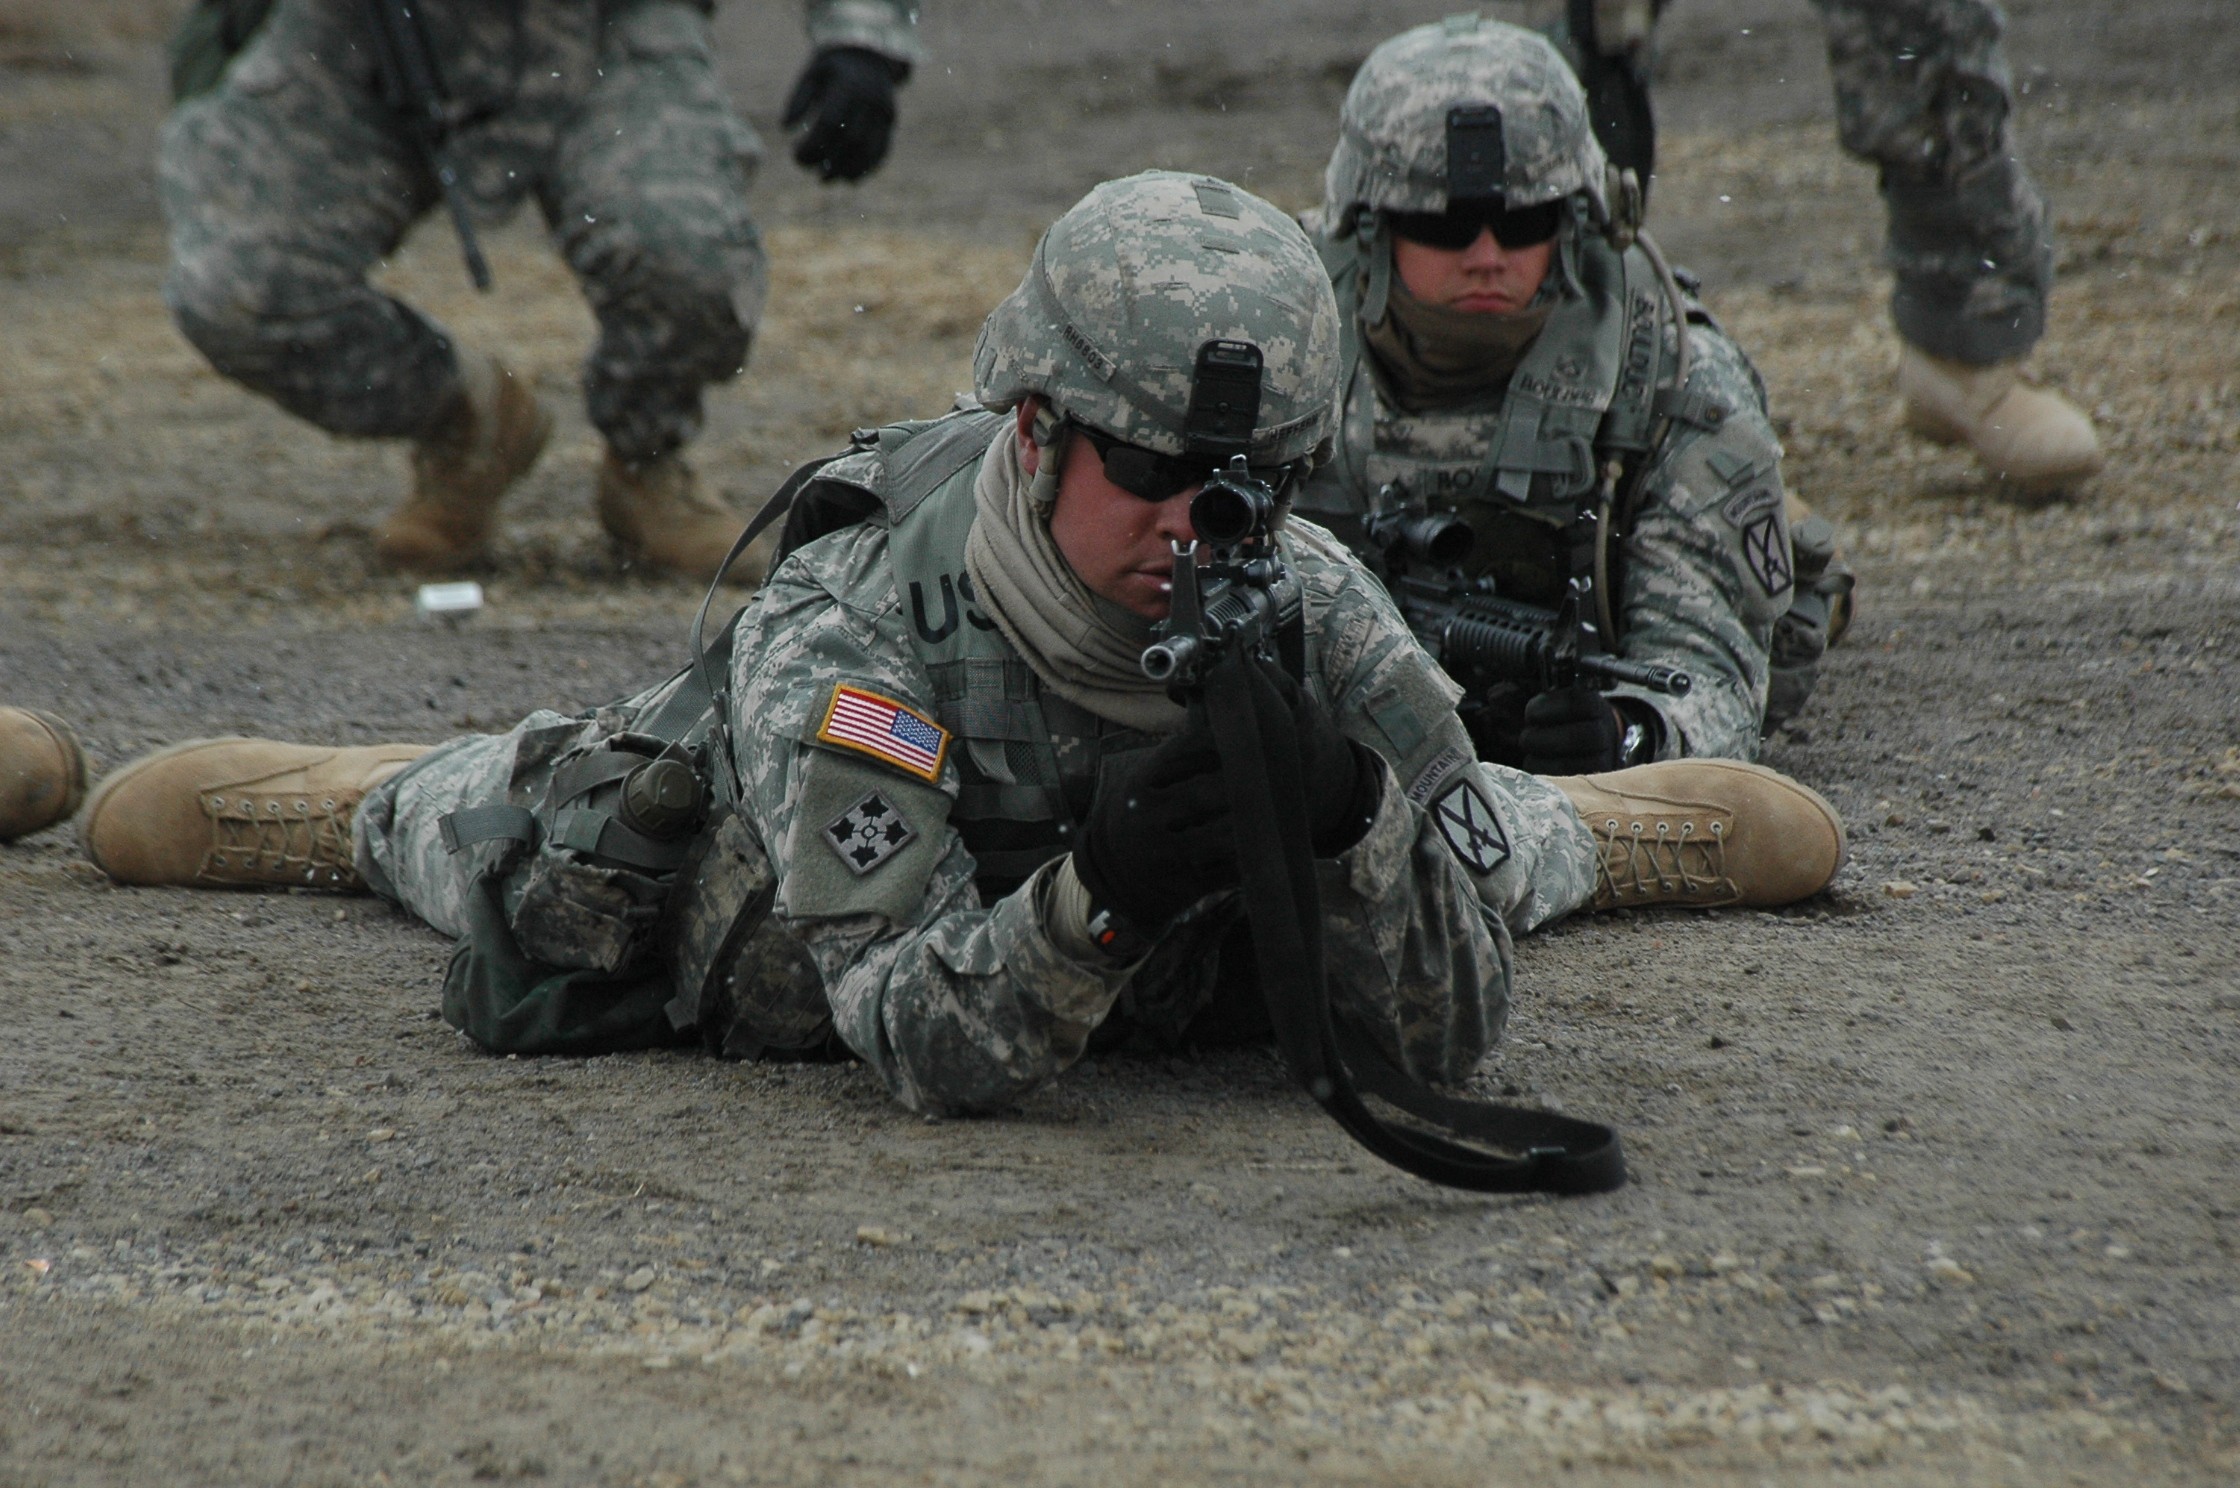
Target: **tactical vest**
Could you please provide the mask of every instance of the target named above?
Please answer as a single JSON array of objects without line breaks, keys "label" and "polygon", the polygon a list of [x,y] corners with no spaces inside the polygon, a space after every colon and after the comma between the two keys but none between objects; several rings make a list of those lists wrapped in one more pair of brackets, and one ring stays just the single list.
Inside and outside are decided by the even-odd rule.
[{"label": "tactical vest", "polygon": [[1110,722],[1048,691],[979,606],[965,564],[965,547],[977,510],[975,490],[981,458],[1008,421],[997,415],[969,411],[926,425],[893,425],[874,436],[888,456],[881,498],[889,531],[888,555],[908,633],[932,684],[932,713],[953,735],[959,789],[949,820],[975,858],[983,903],[1007,893],[1048,860],[1069,850],[1106,760],[1154,742],[1154,736]]},{"label": "tactical vest", "polygon": [[[589,954],[617,940],[599,932],[604,901],[572,903],[556,937],[502,922],[521,892],[489,896],[488,912],[470,928],[447,984],[445,1015],[495,1052],[580,1053],[694,1036],[729,1056],[810,1055],[832,1048],[829,1010],[817,971],[800,944],[769,919],[777,882],[768,852],[732,806],[709,696],[688,668],[627,723],[626,736],[696,751],[718,807],[680,861],[659,918],[635,943],[659,942],[659,965]],[[806,540],[861,520],[887,526],[889,560],[908,635],[931,683],[931,712],[950,733],[959,790],[948,819],[976,861],[975,883],[984,904],[1008,894],[1044,863],[1068,851],[1106,767],[1124,754],[1156,743],[1156,736],[1111,722],[1047,691],[978,605],[964,562],[981,457],[1008,420],[977,410],[859,433],[852,452],[797,484],[794,506],[828,514],[808,531],[789,525],[788,540]],[[607,810],[573,793],[574,777],[609,774],[568,758],[538,811],[500,802],[456,813],[450,830],[462,846],[495,841],[513,854],[492,860],[493,882],[513,883],[555,856],[564,881],[615,877],[605,850],[628,845]],[[711,672],[726,672],[732,632],[711,647]],[[586,955],[549,954],[561,938],[582,941]],[[632,1022],[615,1002],[643,1010]]]},{"label": "tactical vest", "polygon": [[1596,236],[1582,234],[1563,266],[1579,291],[1563,297],[1500,395],[1479,406],[1426,414],[1406,414],[1386,400],[1358,326],[1362,289],[1355,243],[1324,238],[1323,246],[1343,324],[1342,430],[1337,457],[1308,483],[1298,507],[1335,530],[1359,553],[1370,554],[1361,520],[1390,500],[1417,503],[1427,512],[1455,511],[1472,525],[1476,542],[1463,567],[1471,576],[1490,575],[1507,597],[1552,608],[1572,577],[1592,572],[1594,540],[1605,542],[1613,566],[1620,551],[1617,531],[1597,532],[1582,519],[1612,497],[1612,522],[1622,529],[1626,514],[1618,498],[1671,419],[1715,427],[1729,412],[1711,399],[1664,387],[1674,368],[1664,334],[1664,297],[1652,265],[1638,247],[1619,254]]},{"label": "tactical vest", "polygon": [[[978,410],[858,433],[850,455],[808,479],[794,495],[796,509],[830,514],[806,527],[789,523],[789,546],[857,521],[877,521],[888,529],[888,557],[907,632],[931,682],[931,712],[955,738],[949,754],[959,787],[948,820],[976,861],[975,883],[984,904],[1008,894],[1048,860],[1068,851],[1108,761],[1155,742],[1155,736],[1107,721],[1047,691],[979,606],[963,558],[977,508],[975,486],[982,456],[1009,421]],[[776,879],[760,846],[732,816],[684,889],[670,954],[678,989],[669,1016],[729,1054],[802,1049],[823,1040],[830,1030],[820,987],[802,973],[803,956],[790,936],[765,923]],[[703,714],[691,736],[705,733],[710,720]]]}]

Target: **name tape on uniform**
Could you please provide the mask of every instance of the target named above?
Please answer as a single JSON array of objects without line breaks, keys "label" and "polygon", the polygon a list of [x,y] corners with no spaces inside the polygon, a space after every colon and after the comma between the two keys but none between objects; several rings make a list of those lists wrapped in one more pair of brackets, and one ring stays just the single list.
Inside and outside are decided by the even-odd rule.
[{"label": "name tape on uniform", "polygon": [[930,783],[938,783],[951,737],[946,729],[901,702],[843,683],[835,687],[816,735],[817,742],[864,754]]}]

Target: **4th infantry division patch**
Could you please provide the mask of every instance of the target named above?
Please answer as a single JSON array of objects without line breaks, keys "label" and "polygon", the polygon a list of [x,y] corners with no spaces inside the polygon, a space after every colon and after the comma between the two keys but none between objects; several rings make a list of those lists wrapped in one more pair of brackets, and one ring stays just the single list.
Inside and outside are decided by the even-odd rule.
[{"label": "4th infantry division patch", "polygon": [[901,702],[846,684],[836,685],[815,738],[819,742],[868,755],[929,783],[938,784],[951,736],[946,729]]},{"label": "4th infantry division patch", "polygon": [[826,839],[850,870],[860,876],[881,865],[918,835],[901,813],[876,791],[862,797],[822,830]]}]

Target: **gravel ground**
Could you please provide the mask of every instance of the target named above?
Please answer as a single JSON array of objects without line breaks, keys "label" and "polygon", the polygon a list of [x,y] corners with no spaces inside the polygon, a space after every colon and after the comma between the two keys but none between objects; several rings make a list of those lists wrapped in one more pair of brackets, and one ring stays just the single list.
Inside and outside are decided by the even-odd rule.
[{"label": "gravel ground", "polygon": [[[2238,1474],[2240,959],[2240,608],[2235,333],[2240,327],[2240,45],[2207,0],[2012,3],[2027,149],[2059,208],[2064,277],[2041,370],[2102,420],[2111,469],[2075,503],[2005,505],[1957,457],[1895,431],[1871,179],[1834,151],[1813,19],[1801,0],[1686,0],[1669,31],[1661,232],[1768,375],[1797,488],[1839,522],[1863,577],[1863,618],[1771,762],[1824,791],[1852,824],[1852,862],[1832,892],[1786,913],[1606,918],[1557,927],[1521,948],[1519,1015],[1483,1086],[1620,1123],[1636,1181],[1595,1200],[1478,1199],[1431,1190],[1358,1154],[1260,1051],[1093,1060],[1002,1119],[928,1124],[899,1110],[855,1067],[730,1065],[676,1053],[526,1063],[481,1056],[433,1016],[447,945],[371,900],[109,888],[56,830],[0,851],[0,1485],[167,1482],[1470,1482],[1562,1472],[1568,1481],[2229,1482]],[[0,23],[0,699],[64,713],[106,760],[202,733],[432,739],[618,695],[671,665],[696,593],[621,565],[587,516],[593,442],[572,391],[588,323],[563,274],[525,230],[497,235],[498,294],[474,298],[440,229],[387,270],[406,292],[528,371],[562,421],[552,452],[512,503],[485,614],[456,630],[414,624],[408,583],[366,572],[366,532],[402,478],[398,453],[313,436],[212,376],[163,322],[147,152],[157,60],[145,39],[57,47]],[[1304,206],[1351,62],[1423,6],[959,3],[928,17],[940,61],[912,85],[893,169],[861,191],[817,192],[780,158],[765,173],[777,293],[752,371],[713,404],[701,469],[742,503],[865,418],[945,404],[982,312],[1016,277],[1032,228],[1093,178],[1152,162],[1219,169]],[[728,6],[721,23],[739,96],[765,125],[799,54],[784,7]]]}]

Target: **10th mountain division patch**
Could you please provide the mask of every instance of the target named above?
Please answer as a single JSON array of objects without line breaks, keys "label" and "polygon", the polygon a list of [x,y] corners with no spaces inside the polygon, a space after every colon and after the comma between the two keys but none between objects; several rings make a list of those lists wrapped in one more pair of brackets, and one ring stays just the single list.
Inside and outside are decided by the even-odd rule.
[{"label": "10th mountain division patch", "polygon": [[1481,876],[1492,872],[1510,857],[1511,847],[1504,828],[1491,804],[1473,781],[1466,778],[1456,783],[1435,799],[1428,810],[1442,836],[1458,860],[1473,873]]}]

